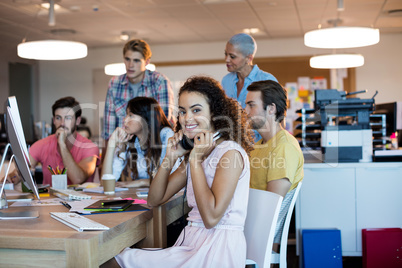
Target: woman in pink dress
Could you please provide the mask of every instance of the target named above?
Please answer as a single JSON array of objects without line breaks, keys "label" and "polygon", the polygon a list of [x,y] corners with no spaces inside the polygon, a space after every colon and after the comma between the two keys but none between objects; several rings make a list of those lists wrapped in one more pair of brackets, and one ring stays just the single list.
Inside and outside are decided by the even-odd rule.
[{"label": "woman in pink dress", "polygon": [[[182,231],[174,246],[159,250],[148,250],[127,248],[106,264],[115,267],[151,267],[209,267],[228,267],[233,268],[245,266],[246,253],[246,243],[243,231],[247,210],[250,174],[248,154],[252,149],[252,135],[247,120],[247,116],[236,100],[227,97],[218,82],[212,78],[196,76],[189,78],[181,88],[179,94],[179,111],[175,134],[169,141],[166,155],[150,187],[148,198],[148,205],[157,206],[165,202],[184,187],[187,187],[187,202],[191,210],[187,219],[189,223]],[[185,150],[180,142],[186,138],[195,140],[190,141],[194,148]],[[214,138],[216,132],[220,132],[218,137]],[[174,165],[176,170],[172,172]]]}]

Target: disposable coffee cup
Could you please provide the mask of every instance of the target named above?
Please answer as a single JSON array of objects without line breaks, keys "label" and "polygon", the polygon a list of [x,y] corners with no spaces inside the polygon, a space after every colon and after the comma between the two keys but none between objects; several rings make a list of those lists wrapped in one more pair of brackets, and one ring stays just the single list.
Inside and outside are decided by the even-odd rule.
[{"label": "disposable coffee cup", "polygon": [[67,175],[65,174],[61,174],[59,175],[52,175],[52,188],[57,189],[67,189]]},{"label": "disposable coffee cup", "polygon": [[101,179],[104,190],[104,194],[111,195],[111,194],[115,194],[115,186],[116,180],[114,175],[112,174],[104,174]]}]

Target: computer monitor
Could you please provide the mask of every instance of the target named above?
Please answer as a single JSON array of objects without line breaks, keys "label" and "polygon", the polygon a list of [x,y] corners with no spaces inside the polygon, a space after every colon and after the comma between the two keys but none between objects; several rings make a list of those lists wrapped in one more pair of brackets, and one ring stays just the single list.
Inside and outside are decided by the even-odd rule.
[{"label": "computer monitor", "polygon": [[374,114],[386,114],[386,128],[387,136],[389,136],[393,133],[399,130],[402,130],[402,102],[390,102],[392,103],[388,103],[376,104],[375,110]]},{"label": "computer monitor", "polygon": [[34,194],[38,200],[40,199],[36,183],[33,179],[30,169],[29,164],[30,164],[29,155],[22,126],[21,120],[16,98],[13,96],[8,98],[6,109],[6,118],[5,122],[7,133],[8,138],[15,161],[22,177],[22,179],[25,184]]}]

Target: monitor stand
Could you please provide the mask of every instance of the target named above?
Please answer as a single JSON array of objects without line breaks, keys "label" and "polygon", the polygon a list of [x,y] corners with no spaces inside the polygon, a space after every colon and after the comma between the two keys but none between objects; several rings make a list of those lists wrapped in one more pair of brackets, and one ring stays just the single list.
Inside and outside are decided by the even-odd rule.
[{"label": "monitor stand", "polygon": [[[33,210],[25,211],[19,211],[15,212],[11,211],[7,211],[8,205],[8,204],[4,188],[10,168],[12,161],[15,157],[13,153],[10,159],[7,169],[5,173],[3,183],[1,184],[0,195],[0,220],[15,219],[23,219],[36,218],[40,217],[38,211],[31,211]],[[1,172],[7,153],[8,150],[10,146],[10,143],[8,143],[5,148],[4,153],[2,159],[0,163],[0,172]]]}]

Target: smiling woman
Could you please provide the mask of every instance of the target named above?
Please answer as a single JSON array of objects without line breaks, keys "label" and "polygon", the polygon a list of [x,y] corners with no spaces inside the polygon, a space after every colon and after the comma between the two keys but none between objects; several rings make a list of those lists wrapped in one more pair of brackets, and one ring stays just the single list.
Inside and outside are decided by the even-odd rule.
[{"label": "smiling woman", "polygon": [[[124,267],[157,267],[163,265],[163,267],[226,267],[231,268],[244,267],[246,256],[246,245],[243,230],[246,214],[250,179],[248,153],[252,149],[251,139],[251,132],[246,121],[248,117],[236,101],[226,96],[219,83],[212,78],[195,76],[188,79],[181,88],[179,94],[179,112],[175,135],[169,139],[166,155],[154,179],[151,184],[148,196],[148,204],[156,206],[165,202],[181,189],[186,186],[187,202],[191,210],[188,216],[189,224],[184,229],[173,246],[163,250],[144,250],[127,248],[104,266],[118,265]],[[186,150],[179,144],[184,134],[191,138],[195,138],[194,147]],[[222,134],[216,141],[212,133],[218,131]]]}]

